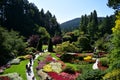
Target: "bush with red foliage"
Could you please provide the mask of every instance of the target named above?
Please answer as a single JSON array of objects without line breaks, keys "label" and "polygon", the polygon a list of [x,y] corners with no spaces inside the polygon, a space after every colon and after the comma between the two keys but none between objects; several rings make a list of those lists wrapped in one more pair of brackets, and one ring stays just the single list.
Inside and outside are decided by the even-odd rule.
[{"label": "bush with red foliage", "polygon": [[48,55],[45,60],[46,62],[50,62],[55,61],[52,57],[51,55]]},{"label": "bush with red foliage", "polygon": [[62,43],[62,37],[60,36],[56,36],[52,38],[52,42],[54,45]]},{"label": "bush with red foliage", "polygon": [[32,47],[36,48],[37,45],[39,40],[39,36],[37,35],[33,35],[29,37],[28,42],[29,46]]},{"label": "bush with red foliage", "polygon": [[12,80],[7,76],[0,76],[0,80]]}]

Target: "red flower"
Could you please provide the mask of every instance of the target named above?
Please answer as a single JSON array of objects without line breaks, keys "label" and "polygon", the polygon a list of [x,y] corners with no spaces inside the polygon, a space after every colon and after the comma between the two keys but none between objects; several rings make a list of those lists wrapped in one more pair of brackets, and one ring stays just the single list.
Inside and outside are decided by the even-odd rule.
[{"label": "red flower", "polygon": [[0,80],[9,80],[11,79],[7,76],[0,76]]}]

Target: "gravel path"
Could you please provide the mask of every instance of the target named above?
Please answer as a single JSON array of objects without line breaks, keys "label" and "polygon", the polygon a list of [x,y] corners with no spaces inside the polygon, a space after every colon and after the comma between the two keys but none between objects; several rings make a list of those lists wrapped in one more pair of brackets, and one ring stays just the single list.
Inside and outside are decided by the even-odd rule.
[{"label": "gravel path", "polygon": [[[28,75],[27,69],[26,72],[27,80],[37,80],[36,79],[34,76],[33,68],[34,61],[32,59],[32,64],[30,68],[31,70],[30,75]],[[41,53],[40,53],[36,55],[35,59],[37,59],[40,54],[41,56]],[[29,67],[30,63],[30,61],[28,64]],[[32,78],[34,77],[34,79]]]},{"label": "gravel path", "polygon": [[96,59],[96,61],[93,65],[93,69],[98,69],[98,63],[99,59]]}]

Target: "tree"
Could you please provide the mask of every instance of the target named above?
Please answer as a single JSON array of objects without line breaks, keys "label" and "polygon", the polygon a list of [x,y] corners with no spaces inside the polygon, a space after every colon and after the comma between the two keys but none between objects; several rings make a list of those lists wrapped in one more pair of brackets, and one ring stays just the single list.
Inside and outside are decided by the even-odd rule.
[{"label": "tree", "polygon": [[120,8],[120,0],[108,0],[108,5],[107,3],[108,6],[114,8],[112,9],[116,9],[119,10]]},{"label": "tree", "polygon": [[[118,60],[120,59],[120,34],[119,36],[120,32],[120,25],[119,27],[120,23],[120,11],[116,17],[117,18],[115,22],[115,26],[116,27],[112,28],[113,34],[112,33],[113,36],[111,41],[113,46],[113,47],[109,56],[111,63],[112,66],[115,66],[113,64]],[[115,63],[115,65],[116,65],[116,64]],[[120,69],[120,66],[119,67]]]},{"label": "tree", "polygon": [[117,60],[120,60],[120,34],[119,36],[120,32],[120,10],[119,12],[120,6],[120,1],[119,0],[115,0],[111,1],[113,0],[108,0],[108,6],[113,7],[111,8],[116,9],[116,16],[115,27],[112,28],[112,32],[113,32],[112,36],[113,36],[111,40],[112,45],[111,43],[112,49],[111,48],[109,56],[110,62],[110,68],[111,70],[115,69],[119,69],[120,67],[119,63],[120,65],[120,61]]},{"label": "tree", "polygon": [[52,40],[53,45],[57,46],[55,45],[62,43],[62,37],[60,36],[54,36],[52,39]]},{"label": "tree", "polygon": [[48,46],[48,50],[49,52],[53,52],[53,44],[51,38],[49,40]]},{"label": "tree", "polygon": [[20,34],[26,37],[33,35],[31,34],[36,34],[37,32],[36,33],[36,28],[37,26],[35,25],[41,26],[45,26],[44,27],[52,37],[55,35],[59,35],[61,34],[61,30],[55,16],[52,15],[48,10],[46,14],[45,15],[43,8],[40,12],[39,10],[35,4],[33,3],[29,3],[28,0],[2,0],[0,3],[0,25],[5,27],[10,30],[12,29],[16,31],[20,32]]},{"label": "tree", "polygon": [[1,61],[0,65],[4,64],[5,63],[11,58],[16,57],[18,55],[24,55],[24,50],[26,47],[26,43],[25,45],[24,38],[21,36],[20,36],[18,32],[12,31],[14,30],[9,31],[1,27],[0,28],[0,63]]},{"label": "tree", "polygon": [[107,33],[108,34],[112,34],[112,30],[110,29],[114,26],[114,22],[115,20],[114,15],[112,16],[108,17],[110,16],[106,16],[105,20],[104,18],[103,20],[99,26],[98,27],[98,32],[100,33],[100,37],[101,37],[105,36],[103,35]]},{"label": "tree", "polygon": [[86,51],[91,50],[90,41],[87,37],[82,36],[80,37],[79,37],[77,42],[76,43],[77,47],[81,50],[79,51]]},{"label": "tree", "polygon": [[39,35],[34,35],[30,36],[30,38],[28,39],[28,43],[30,47],[32,47],[36,48],[39,41]]},{"label": "tree", "polygon": [[37,50],[42,51],[42,46],[43,42],[46,43],[47,43],[47,41],[50,37],[49,33],[48,33],[44,27],[39,27],[38,31],[36,32],[38,33],[40,38],[39,41],[37,48]]},{"label": "tree", "polygon": [[85,14],[86,15],[81,17],[80,27],[80,31],[83,31],[85,35],[87,32],[88,19],[87,15]]}]

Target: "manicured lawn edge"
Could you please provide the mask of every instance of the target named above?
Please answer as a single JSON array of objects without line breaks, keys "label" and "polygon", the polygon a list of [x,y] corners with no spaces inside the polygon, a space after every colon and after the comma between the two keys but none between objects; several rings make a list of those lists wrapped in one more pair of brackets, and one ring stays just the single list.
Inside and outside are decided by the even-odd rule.
[{"label": "manicured lawn edge", "polygon": [[19,63],[21,64],[15,65],[11,65],[11,67],[5,70],[3,74],[4,75],[5,74],[17,72],[19,75],[20,73],[20,76],[24,79],[22,80],[27,80],[26,75],[26,67],[25,67],[29,60],[24,60]]}]

